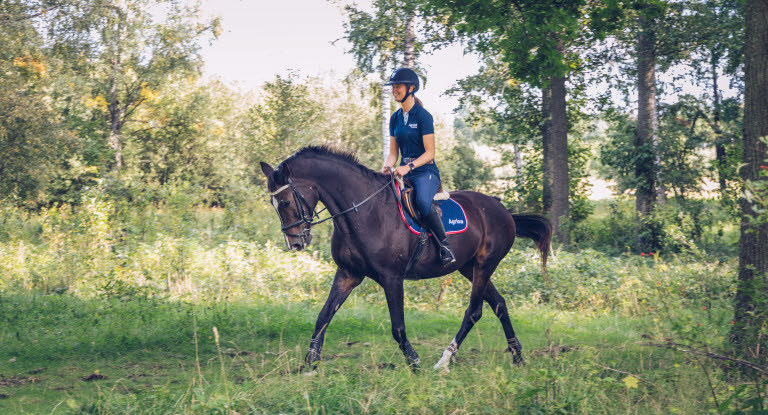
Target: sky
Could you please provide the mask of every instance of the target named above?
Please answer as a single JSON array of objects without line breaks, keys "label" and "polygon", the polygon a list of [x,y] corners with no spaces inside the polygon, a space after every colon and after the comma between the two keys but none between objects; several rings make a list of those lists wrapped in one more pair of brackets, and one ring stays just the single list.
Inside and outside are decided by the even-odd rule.
[{"label": "sky", "polygon": [[[349,44],[343,40],[345,16],[339,5],[326,0],[203,0],[204,13],[221,17],[223,33],[212,45],[203,47],[206,77],[219,77],[227,82],[236,83],[244,88],[256,89],[279,74],[284,75],[294,70],[304,76],[329,76],[333,73],[340,78],[348,74],[355,66],[353,57],[345,53],[349,48]],[[456,81],[477,72],[480,64],[476,55],[464,55],[462,46],[453,46],[421,58],[429,81],[417,95],[436,117],[451,121],[453,109],[457,106],[457,100],[453,97],[442,95],[444,91],[454,85]]]}]

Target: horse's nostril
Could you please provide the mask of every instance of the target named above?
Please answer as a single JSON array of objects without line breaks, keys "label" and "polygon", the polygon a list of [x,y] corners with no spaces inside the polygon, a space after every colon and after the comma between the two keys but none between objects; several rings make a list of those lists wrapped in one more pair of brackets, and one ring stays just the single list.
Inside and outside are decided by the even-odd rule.
[{"label": "horse's nostril", "polygon": [[301,244],[295,243],[292,246],[292,248],[298,251],[302,250],[303,248],[303,246]]}]

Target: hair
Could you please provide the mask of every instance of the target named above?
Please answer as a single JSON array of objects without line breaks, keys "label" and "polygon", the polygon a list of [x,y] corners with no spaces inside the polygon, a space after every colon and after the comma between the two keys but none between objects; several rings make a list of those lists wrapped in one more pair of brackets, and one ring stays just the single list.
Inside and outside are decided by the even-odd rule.
[{"label": "hair", "polygon": [[414,95],[415,102],[419,104],[420,106],[424,107],[422,101]]}]

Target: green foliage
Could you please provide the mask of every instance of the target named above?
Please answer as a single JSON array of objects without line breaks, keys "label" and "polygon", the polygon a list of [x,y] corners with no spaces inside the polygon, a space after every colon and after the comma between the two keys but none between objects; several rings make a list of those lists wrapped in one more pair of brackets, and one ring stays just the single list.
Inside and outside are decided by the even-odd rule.
[{"label": "green foliage", "polygon": [[[759,180],[747,181],[744,185],[744,198],[754,212],[750,219],[754,225],[758,225],[768,223],[768,159],[766,159],[765,164],[760,166],[760,170],[758,176]],[[761,137],[760,141],[768,145],[768,137]]]},{"label": "green foliage", "polygon": [[[673,198],[664,205],[659,205],[647,220],[650,233],[643,235],[653,242],[657,252],[664,254],[682,254],[697,257],[712,257],[724,260],[736,254],[738,235],[738,217],[732,206],[726,205],[715,199],[695,199]],[[624,198],[598,202],[594,214],[577,226],[574,232],[574,239],[579,247],[590,247],[614,255],[623,252],[631,252],[638,254],[642,249],[637,243],[635,237],[641,230],[637,224],[633,201]]]},{"label": "green foliage", "polygon": [[440,164],[441,180],[445,183],[450,184],[451,190],[473,190],[478,191],[481,187],[485,185],[494,177],[490,167],[477,158],[475,151],[468,143],[462,142],[452,148],[450,152],[443,160]]},{"label": "green foliage", "polygon": [[[365,73],[377,73],[388,75],[389,70],[401,65],[404,60],[406,21],[414,16],[415,10],[414,2],[399,0],[375,0],[372,5],[375,12],[371,13],[357,8],[356,4],[343,6],[349,20],[344,23],[345,35],[351,46],[350,53],[354,56],[358,68]],[[422,42],[414,40],[414,51],[417,59],[423,47]]]}]

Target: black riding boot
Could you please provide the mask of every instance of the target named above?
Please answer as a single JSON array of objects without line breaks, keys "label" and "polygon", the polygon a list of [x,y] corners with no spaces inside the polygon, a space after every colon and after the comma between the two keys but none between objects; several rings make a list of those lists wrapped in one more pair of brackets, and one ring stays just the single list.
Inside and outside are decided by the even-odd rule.
[{"label": "black riding boot", "polygon": [[440,258],[444,267],[456,261],[450,248],[442,221],[437,210],[437,207],[433,204],[430,209],[429,215],[425,218],[423,218],[424,223],[425,223],[437,240],[440,250]]}]

